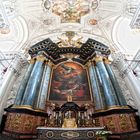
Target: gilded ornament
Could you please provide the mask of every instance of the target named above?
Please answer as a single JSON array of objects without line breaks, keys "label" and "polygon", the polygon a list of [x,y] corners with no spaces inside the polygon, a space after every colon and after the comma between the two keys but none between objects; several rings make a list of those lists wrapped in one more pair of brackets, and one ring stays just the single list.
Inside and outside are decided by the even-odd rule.
[{"label": "gilded ornament", "polygon": [[11,123],[12,125],[11,124],[12,129],[16,131],[17,130],[19,129],[22,122],[22,118],[21,114],[16,114],[14,117],[14,118]]},{"label": "gilded ornament", "polygon": [[103,57],[99,56],[97,56],[96,58],[95,56],[95,61],[98,62],[99,62],[103,61]]},{"label": "gilded ornament", "polygon": [[108,58],[104,58],[104,63],[107,64],[111,64],[111,62]]},{"label": "gilded ornament", "polygon": [[96,19],[90,19],[89,22],[90,25],[97,25],[97,23],[98,23]]},{"label": "gilded ornament", "polygon": [[60,48],[65,47],[75,47],[80,48],[82,44],[81,40],[82,40],[83,37],[80,36],[80,37],[77,35],[78,34],[72,31],[67,31],[64,33],[59,37],[57,38],[61,41],[58,42],[58,45]]},{"label": "gilded ornament", "polygon": [[33,57],[29,62],[31,63],[29,64],[34,64],[35,63],[35,59]]},{"label": "gilded ornament", "polygon": [[62,128],[77,128],[76,119],[74,118],[65,118],[63,123]]},{"label": "gilded ornament", "polygon": [[122,114],[119,116],[120,122],[120,126],[122,130],[128,130],[129,126],[128,124],[127,115],[126,114]]},{"label": "gilded ornament", "polygon": [[108,129],[112,131],[115,130],[115,125],[113,121],[113,118],[112,117],[108,117],[107,119],[107,123],[106,124]]},{"label": "gilded ornament", "polygon": [[24,126],[26,130],[27,131],[32,129],[33,120],[34,118],[30,116],[28,116],[24,125]]},{"label": "gilded ornament", "polygon": [[46,58],[42,55],[40,55],[36,57],[37,61],[45,61]]},{"label": "gilded ornament", "polygon": [[89,5],[89,1],[85,0],[68,0],[70,1],[64,0],[60,0],[58,1],[54,1],[52,5],[52,12],[59,16],[60,16],[61,20],[61,22],[65,23],[69,22],[73,23],[76,22],[80,22],[80,18],[88,13],[89,13],[90,9]]}]

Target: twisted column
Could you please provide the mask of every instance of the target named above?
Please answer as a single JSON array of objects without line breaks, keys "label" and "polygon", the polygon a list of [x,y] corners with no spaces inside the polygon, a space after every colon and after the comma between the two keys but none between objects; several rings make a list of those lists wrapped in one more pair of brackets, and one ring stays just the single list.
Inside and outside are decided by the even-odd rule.
[{"label": "twisted column", "polygon": [[96,65],[100,74],[100,75],[102,82],[104,94],[107,106],[110,107],[119,105],[118,99],[117,99],[114,88],[113,87],[108,74],[104,65],[103,60],[102,62],[102,57],[97,57],[95,58],[96,64]]},{"label": "twisted column", "polygon": [[89,67],[89,72],[91,84],[92,89],[93,93],[94,102],[95,104],[95,108],[96,112],[98,110],[104,109],[105,107],[105,103],[103,99],[104,97],[102,95],[101,90],[99,84],[98,78],[95,68],[94,64],[92,63]]},{"label": "twisted column", "polygon": [[51,65],[47,62],[46,62],[43,74],[40,88],[38,98],[35,106],[33,107],[35,108],[43,110],[45,110],[46,100],[48,95],[48,91],[49,83],[51,72]]},{"label": "twisted column", "polygon": [[33,59],[31,59],[30,63],[26,72],[24,76],[22,82],[21,80],[20,86],[17,93],[14,105],[17,106],[19,106],[21,103],[22,99],[24,95],[25,89],[31,74],[34,64],[35,60]]},{"label": "twisted column", "polygon": [[35,64],[31,73],[31,75],[28,81],[24,94],[21,104],[22,105],[27,106],[31,108],[32,108],[38,96],[39,89],[41,81],[43,71],[44,67],[43,65],[45,60],[45,57],[42,55],[38,55],[40,56],[37,56]]},{"label": "twisted column", "polygon": [[115,90],[116,95],[120,105],[122,106],[126,106],[127,104],[122,92],[121,88],[120,87],[116,77],[110,65],[110,63],[108,59],[105,59],[104,63],[107,71],[109,75],[110,79]]}]

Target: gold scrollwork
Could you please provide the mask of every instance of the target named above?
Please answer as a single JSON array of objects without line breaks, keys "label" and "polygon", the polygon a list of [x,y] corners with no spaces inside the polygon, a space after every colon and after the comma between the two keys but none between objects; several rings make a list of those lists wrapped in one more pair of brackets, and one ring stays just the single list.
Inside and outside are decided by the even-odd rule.
[{"label": "gold scrollwork", "polygon": [[35,63],[35,59],[31,59],[29,62],[31,63],[29,64],[34,64]]},{"label": "gold scrollwork", "polygon": [[104,63],[106,64],[110,64],[111,62],[108,58],[104,58]]},{"label": "gold scrollwork", "polygon": [[27,117],[27,119],[24,125],[25,129],[27,130],[31,130],[32,128],[33,121],[33,117],[29,117],[31,116]]},{"label": "gold scrollwork", "polygon": [[96,62],[100,62],[104,60],[103,59],[101,56],[97,56],[95,59]]},{"label": "gold scrollwork", "polygon": [[126,114],[122,114],[119,116],[120,120],[120,125],[121,129],[126,130],[130,129],[129,128],[128,122]]},{"label": "gold scrollwork", "polygon": [[37,61],[45,61],[46,58],[42,55],[40,55],[36,57]]},{"label": "gold scrollwork", "polygon": [[16,114],[13,121],[11,123],[12,125],[11,126],[14,130],[18,130],[20,127],[22,121],[22,117],[21,114]]},{"label": "gold scrollwork", "polygon": [[136,129],[137,127],[136,121],[132,113],[129,117],[130,117],[131,124],[133,129]]},{"label": "gold scrollwork", "polygon": [[115,126],[113,120],[113,118],[112,117],[108,117],[107,120],[107,128],[112,131],[115,130]]}]

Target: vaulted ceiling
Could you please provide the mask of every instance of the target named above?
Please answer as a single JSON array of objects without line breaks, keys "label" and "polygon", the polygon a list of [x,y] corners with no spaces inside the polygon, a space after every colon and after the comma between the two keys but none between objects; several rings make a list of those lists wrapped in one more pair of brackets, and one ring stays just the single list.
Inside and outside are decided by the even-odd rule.
[{"label": "vaulted ceiling", "polygon": [[88,38],[91,38],[100,42],[108,46],[112,52],[120,51],[128,57],[133,57],[139,49],[139,42],[140,34],[139,30],[132,30],[129,26],[133,15],[139,2],[138,0],[133,1],[127,0],[35,0],[1,0],[0,3],[0,51],[4,52],[8,51],[8,52],[24,50],[29,48],[38,42],[43,40],[47,38],[52,38],[50,39],[57,43],[61,40],[69,42],[65,35],[69,31],[74,32],[73,42],[79,41],[79,40],[83,43],[87,41]]}]

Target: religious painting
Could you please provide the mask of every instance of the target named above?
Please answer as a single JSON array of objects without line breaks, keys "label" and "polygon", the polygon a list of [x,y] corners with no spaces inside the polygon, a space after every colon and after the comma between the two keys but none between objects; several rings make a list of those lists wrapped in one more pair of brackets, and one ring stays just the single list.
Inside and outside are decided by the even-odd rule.
[{"label": "religious painting", "polygon": [[51,79],[50,95],[49,99],[55,101],[67,101],[68,96],[71,96],[73,101],[87,101],[91,100],[89,86],[87,75],[87,71],[80,65],[76,63],[72,62],[66,62],[57,66],[53,71],[52,80]]}]

